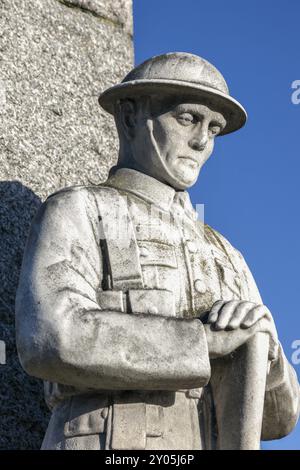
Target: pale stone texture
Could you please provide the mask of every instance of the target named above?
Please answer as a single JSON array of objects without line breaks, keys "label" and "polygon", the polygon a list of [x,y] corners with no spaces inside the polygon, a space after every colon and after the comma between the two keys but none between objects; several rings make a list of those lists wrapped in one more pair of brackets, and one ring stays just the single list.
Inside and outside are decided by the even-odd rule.
[{"label": "pale stone texture", "polygon": [[[67,188],[51,196],[42,206],[30,232],[16,298],[16,325],[17,345],[22,365],[28,374],[45,379],[46,400],[53,410],[42,448],[46,450],[159,449],[163,450],[230,449],[260,449],[260,439],[276,439],[292,432],[299,415],[299,387],[296,374],[281,348],[270,312],[264,306],[254,279],[242,255],[222,235],[198,221],[186,190],[197,179],[200,169],[212,153],[214,135],[236,131],[244,124],[246,115],[241,105],[230,97],[222,74],[201,57],[185,53],[171,53],[152,58],[131,72],[121,86],[116,85],[100,96],[100,104],[115,113],[120,137],[120,151],[118,163],[104,184]],[[120,106],[110,106],[122,97]],[[254,312],[259,320],[252,324]],[[175,92],[170,96],[171,86]]]},{"label": "pale stone texture", "polygon": [[39,381],[29,377],[21,370],[16,353],[14,335],[14,298],[24,246],[30,223],[41,202],[49,194],[64,186],[81,183],[98,182],[105,179],[108,169],[117,158],[117,139],[112,119],[98,106],[97,99],[100,91],[119,81],[131,67],[133,61],[131,0],[72,0],[68,1],[50,0],[0,0],[0,231],[0,339],[7,342],[7,365],[0,365],[1,378],[0,399],[0,449],[39,449],[48,419],[48,413],[43,402],[42,386]]}]

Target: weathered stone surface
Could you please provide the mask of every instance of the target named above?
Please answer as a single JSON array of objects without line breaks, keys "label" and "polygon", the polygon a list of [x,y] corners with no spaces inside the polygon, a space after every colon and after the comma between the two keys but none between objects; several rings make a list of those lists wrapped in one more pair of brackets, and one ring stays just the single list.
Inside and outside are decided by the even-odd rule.
[{"label": "weathered stone surface", "polygon": [[48,412],[43,402],[42,389],[42,384],[36,380],[27,376],[21,368],[17,355],[15,343],[14,312],[14,302],[16,286],[26,238],[31,220],[40,204],[40,198],[19,182],[0,182],[0,244],[1,248],[0,261],[0,339],[6,342],[7,365],[0,365],[1,382],[0,389],[0,449],[33,448],[38,446],[47,418]]},{"label": "weathered stone surface", "polygon": [[0,181],[0,332],[0,340],[5,340],[7,348],[7,365],[0,365],[0,449],[39,448],[49,416],[43,403],[41,383],[27,376],[20,368],[16,354],[14,336],[14,300],[23,250],[30,223],[41,201],[49,194],[63,186],[104,180],[108,169],[117,158],[117,140],[112,118],[102,111],[97,102],[99,92],[122,78],[131,67],[133,59],[132,44],[131,0],[74,1],[44,0],[0,0]]},{"label": "weathered stone surface", "polygon": [[106,22],[78,8],[70,8],[55,0],[33,1],[34,2],[4,0],[1,4],[1,81],[6,93],[6,105],[1,115],[2,119],[0,148],[1,160],[1,179],[21,179],[23,183],[42,196],[70,183],[79,183],[87,180],[98,181],[103,178],[108,167],[116,153],[116,141],[112,119],[103,118],[104,114],[96,102],[100,91],[122,77],[132,62],[131,37],[118,25]]},{"label": "weathered stone surface", "polygon": [[[47,400],[53,410],[42,448],[46,450],[158,449],[169,450],[225,449],[248,450],[260,449],[260,439],[275,439],[287,435],[295,427],[299,414],[299,386],[295,372],[283,352],[271,313],[264,305],[253,277],[242,255],[220,234],[198,221],[186,189],[196,182],[201,168],[213,152],[215,136],[238,130],[245,123],[245,110],[229,95],[225,80],[216,68],[200,57],[185,53],[169,53],[150,59],[127,75],[126,82],[106,90],[100,97],[101,106],[115,114],[120,138],[120,152],[118,162],[104,186],[87,185],[58,192],[48,200],[34,222],[25,252],[16,301],[16,333],[18,350],[22,364],[29,374],[46,380]],[[120,106],[110,106],[121,98]]]},{"label": "weathered stone surface", "polygon": [[85,11],[89,12],[97,16],[111,21],[115,23],[124,27],[127,32],[132,33],[133,27],[131,8],[129,8],[130,4],[127,0],[58,0],[68,6],[78,7]]}]

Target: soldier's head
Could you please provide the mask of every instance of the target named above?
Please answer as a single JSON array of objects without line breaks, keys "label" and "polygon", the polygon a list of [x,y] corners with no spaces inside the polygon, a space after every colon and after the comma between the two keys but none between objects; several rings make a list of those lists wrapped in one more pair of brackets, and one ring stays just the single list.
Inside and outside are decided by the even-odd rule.
[{"label": "soldier's head", "polygon": [[238,102],[230,97],[225,80],[217,69],[200,57],[185,53],[170,53],[150,59],[131,71],[125,78],[122,83],[107,90],[100,96],[99,101],[102,107],[114,115],[120,139],[120,148],[118,166],[134,168],[178,189],[184,189],[191,186],[196,182],[201,168],[213,151],[215,137],[232,132],[243,126],[246,120],[246,112]]}]

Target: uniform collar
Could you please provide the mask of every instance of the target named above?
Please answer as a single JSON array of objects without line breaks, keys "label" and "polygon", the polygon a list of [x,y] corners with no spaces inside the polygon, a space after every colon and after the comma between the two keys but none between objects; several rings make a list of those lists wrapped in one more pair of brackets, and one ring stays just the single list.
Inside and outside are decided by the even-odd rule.
[{"label": "uniform collar", "polygon": [[134,194],[139,197],[148,202],[153,203],[164,210],[171,210],[172,205],[176,204],[181,206],[189,217],[195,220],[195,211],[191,203],[189,195],[186,191],[176,191],[171,187],[150,176],[133,169],[125,168],[118,168],[108,179],[105,184],[130,193]]}]

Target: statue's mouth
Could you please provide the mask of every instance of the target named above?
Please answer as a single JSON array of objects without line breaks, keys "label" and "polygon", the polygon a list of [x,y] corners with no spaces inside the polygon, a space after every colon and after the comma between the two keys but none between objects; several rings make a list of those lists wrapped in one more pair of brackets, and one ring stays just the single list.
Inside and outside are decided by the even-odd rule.
[{"label": "statue's mouth", "polygon": [[189,156],[180,156],[177,158],[181,159],[186,160],[188,164],[189,164],[193,167],[195,167],[195,168],[199,166],[199,162],[196,158]]}]

